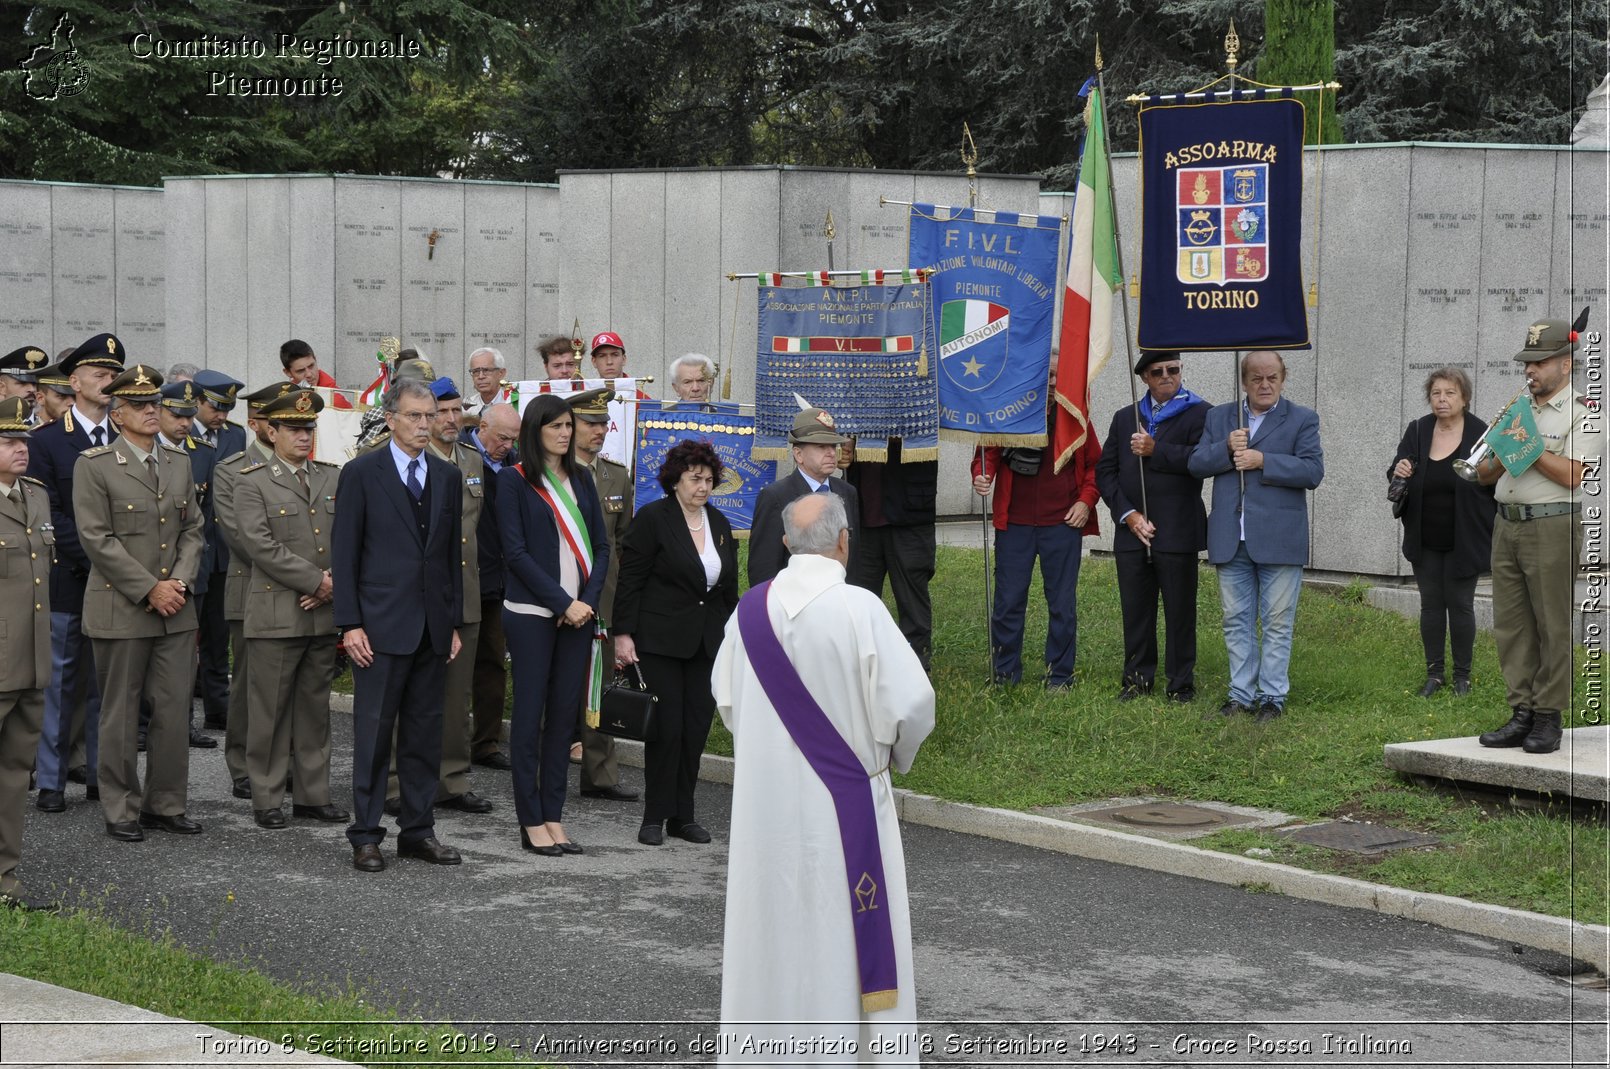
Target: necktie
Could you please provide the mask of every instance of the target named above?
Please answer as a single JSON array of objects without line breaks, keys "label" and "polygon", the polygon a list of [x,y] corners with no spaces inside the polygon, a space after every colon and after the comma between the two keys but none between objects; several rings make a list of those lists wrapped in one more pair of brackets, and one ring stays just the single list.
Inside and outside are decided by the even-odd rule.
[{"label": "necktie", "polygon": [[419,474],[419,458],[414,458],[408,463],[406,484],[416,503],[422,499],[423,487]]},{"label": "necktie", "polygon": [[295,473],[298,482],[304,497],[310,498],[310,486],[304,469],[298,469]]},{"label": "necktie", "polygon": [[155,456],[148,456],[146,461],[154,487],[159,484],[159,473],[158,462]]},{"label": "necktie", "polygon": [[104,445],[104,428],[100,426],[96,426],[92,430],[91,434],[93,446],[98,447]]},{"label": "necktie", "polygon": [[815,492],[820,493],[825,493],[830,492],[829,485],[825,482],[818,486]]}]

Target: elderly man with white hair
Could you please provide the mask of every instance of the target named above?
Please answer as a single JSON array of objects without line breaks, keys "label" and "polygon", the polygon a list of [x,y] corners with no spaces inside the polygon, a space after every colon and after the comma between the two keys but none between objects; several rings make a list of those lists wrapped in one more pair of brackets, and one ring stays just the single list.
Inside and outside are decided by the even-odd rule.
[{"label": "elderly man with white hair", "polygon": [[[878,595],[845,582],[851,532],[844,503],[837,494],[809,494],[783,509],[784,538],[793,556],[782,573],[748,592],[729,622],[712,679],[718,712],[733,735],[735,759],[722,984],[722,1064],[749,1060],[740,1045],[746,1036],[779,1061],[856,1061],[917,1062],[912,940],[904,861],[889,769],[906,772],[934,724],[935,695],[921,664]],[[819,1037],[832,1048],[826,1057],[806,1037]]]},{"label": "elderly man with white hair", "polygon": [[463,412],[465,416],[476,415],[485,407],[504,400],[503,384],[506,368],[506,359],[499,349],[488,347],[479,347],[470,354],[467,364],[469,390],[465,391],[463,397]]},{"label": "elderly man with white hair", "polygon": [[669,370],[671,387],[676,401],[691,403],[706,403],[710,401],[711,393],[716,376],[715,364],[708,356],[698,353],[687,353],[672,362]]}]

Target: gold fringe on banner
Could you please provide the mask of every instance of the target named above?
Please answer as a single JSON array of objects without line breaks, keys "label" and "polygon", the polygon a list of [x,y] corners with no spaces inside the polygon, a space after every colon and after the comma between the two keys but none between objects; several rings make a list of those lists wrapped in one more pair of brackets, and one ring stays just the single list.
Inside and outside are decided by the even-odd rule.
[{"label": "gold fringe on banner", "polygon": [[939,433],[941,440],[963,442],[971,446],[996,447],[1037,447],[1042,448],[1048,446],[1048,435],[1044,433],[1033,435],[995,434],[981,434],[961,430],[941,429]]}]

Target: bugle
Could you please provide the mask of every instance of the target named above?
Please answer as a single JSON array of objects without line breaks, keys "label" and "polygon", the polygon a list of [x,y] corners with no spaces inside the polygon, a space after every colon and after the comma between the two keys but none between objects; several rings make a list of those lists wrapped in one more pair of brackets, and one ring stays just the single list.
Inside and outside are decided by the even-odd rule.
[{"label": "bugle", "polygon": [[[1492,448],[1488,440],[1489,435],[1485,434],[1466,458],[1454,460],[1452,467],[1459,477],[1467,481],[1479,482],[1478,468],[1492,453]],[[1501,409],[1491,422],[1488,434],[1520,398],[1527,393],[1529,387],[1524,382],[1521,388]]]}]

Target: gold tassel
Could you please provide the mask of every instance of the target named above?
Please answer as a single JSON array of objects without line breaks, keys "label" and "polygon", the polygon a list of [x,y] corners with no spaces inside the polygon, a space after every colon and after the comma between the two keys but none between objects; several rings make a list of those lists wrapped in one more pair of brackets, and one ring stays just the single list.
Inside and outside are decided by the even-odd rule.
[{"label": "gold tassel", "polygon": [[929,372],[928,358],[925,344],[921,347],[917,367],[917,377],[921,379],[927,379]]},{"label": "gold tassel", "polygon": [[730,364],[724,371],[722,394],[723,400],[730,400],[732,395],[732,372]]},{"label": "gold tassel", "polygon": [[1307,303],[1308,307],[1317,307],[1319,301],[1316,282],[1310,284],[1307,296]]},{"label": "gold tassel", "polygon": [[1132,273],[1129,283],[1128,296],[1132,299],[1138,299],[1140,295],[1140,285],[1137,274]]}]

